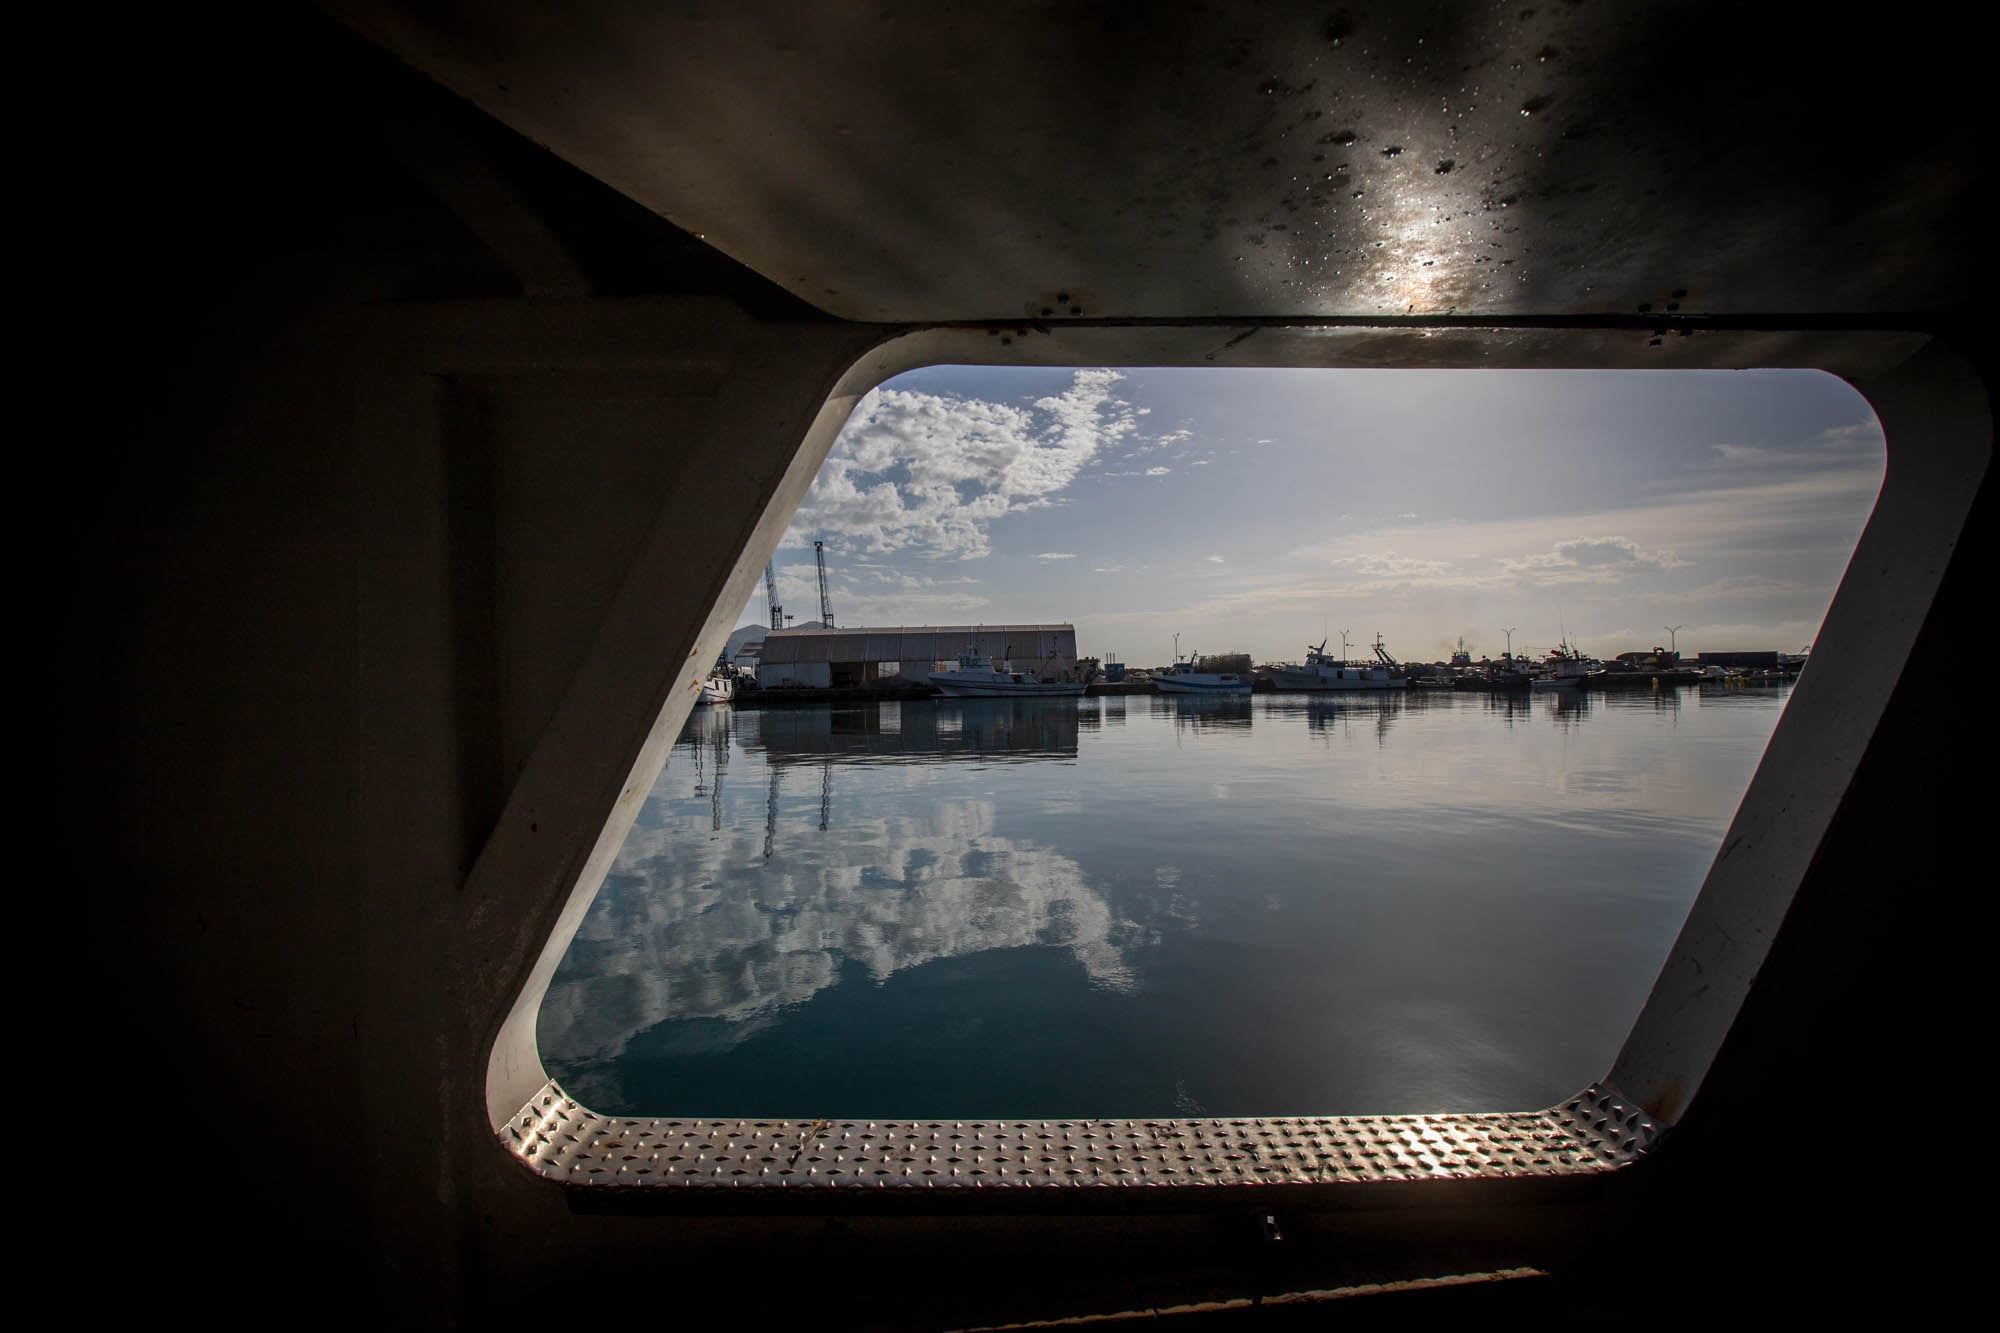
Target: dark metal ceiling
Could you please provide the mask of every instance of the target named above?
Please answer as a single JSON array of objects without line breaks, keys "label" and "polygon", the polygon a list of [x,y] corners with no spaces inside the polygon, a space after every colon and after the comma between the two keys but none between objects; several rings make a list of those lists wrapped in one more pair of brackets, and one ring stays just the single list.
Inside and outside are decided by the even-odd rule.
[{"label": "dark metal ceiling", "polygon": [[1578,3],[1028,6],[941,4],[649,6],[598,0],[561,5],[335,0],[333,12],[506,123],[814,305],[845,318],[887,321],[1088,317],[1330,316],[1696,313],[1761,314],[1943,310],[1959,304],[1980,223],[1975,189],[1985,150],[1972,54],[1939,25],[1817,8]]}]

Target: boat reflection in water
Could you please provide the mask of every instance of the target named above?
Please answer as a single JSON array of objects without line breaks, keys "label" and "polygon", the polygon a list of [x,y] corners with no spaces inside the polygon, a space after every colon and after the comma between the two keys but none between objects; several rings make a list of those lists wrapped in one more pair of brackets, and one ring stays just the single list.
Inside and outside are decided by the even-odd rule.
[{"label": "boat reflection in water", "polygon": [[1163,694],[1150,697],[1151,712],[1155,717],[1171,719],[1176,727],[1193,731],[1247,729],[1253,724],[1253,698],[1247,691],[1240,694]]},{"label": "boat reflection in water", "polygon": [[1216,1115],[1424,1112],[1546,1105],[1603,1072],[1647,993],[1782,707],[1781,691],[1687,692],[1674,701],[1643,694],[1392,692],[1368,695],[928,701],[802,709],[707,709],[687,726],[561,964],[540,1014],[540,1047],[549,1072],[594,1109],[621,1115],[1163,1116],[1195,1104]]},{"label": "boat reflection in water", "polygon": [[1371,728],[1378,747],[1386,742],[1392,726],[1409,707],[1423,707],[1424,696],[1398,691],[1369,693],[1274,696],[1271,702],[1271,712],[1303,717],[1310,733],[1323,739],[1337,733],[1344,738],[1353,736],[1357,727]]}]

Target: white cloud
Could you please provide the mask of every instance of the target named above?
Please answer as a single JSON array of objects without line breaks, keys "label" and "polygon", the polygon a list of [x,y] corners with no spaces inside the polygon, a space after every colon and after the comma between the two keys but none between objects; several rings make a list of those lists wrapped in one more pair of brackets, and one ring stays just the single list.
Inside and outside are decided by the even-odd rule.
[{"label": "white cloud", "polygon": [[1885,449],[1880,424],[1869,419],[1824,429],[1812,437],[1781,444],[1746,444],[1723,442],[1713,446],[1717,464],[1733,469],[1764,468],[1805,468],[1822,469],[1832,463],[1879,459]]},{"label": "white cloud", "polygon": [[1453,567],[1450,561],[1403,556],[1393,552],[1363,553],[1333,559],[1330,564],[1365,576],[1392,579],[1441,578],[1452,574]]},{"label": "white cloud", "polygon": [[1637,543],[1622,536],[1600,536],[1559,541],[1549,550],[1502,562],[1507,571],[1526,575],[1544,582],[1613,582],[1627,573],[1670,570],[1687,564],[1671,550],[1646,551]]},{"label": "white cloud", "polygon": [[1735,466],[1766,463],[1783,459],[1784,451],[1772,447],[1743,445],[1728,443],[1718,443],[1714,447],[1718,459],[1722,464]]},{"label": "white cloud", "polygon": [[1166,475],[1170,473],[1172,469],[1165,466],[1156,466],[1147,469],[1143,475],[1151,477]]},{"label": "white cloud", "polygon": [[1820,441],[1824,444],[1862,446],[1872,451],[1881,449],[1884,444],[1883,432],[1878,421],[1871,418],[1854,422],[1843,426],[1831,427],[1821,432]]},{"label": "white cloud", "polygon": [[1044,552],[1037,554],[1036,558],[1042,560],[1066,560],[1076,558],[1075,553],[1061,552]]},{"label": "white cloud", "polygon": [[1206,557],[1207,562],[1219,564],[1225,563],[1225,558],[1219,554],[1211,554]]},{"label": "white cloud", "polygon": [[1716,580],[1693,590],[1690,596],[1736,598],[1797,594],[1802,590],[1796,582],[1757,574],[1750,574]]},{"label": "white cloud", "polygon": [[989,554],[989,525],[1008,514],[1050,505],[1101,449],[1134,431],[1138,413],[1113,390],[1121,375],[1108,369],[1076,370],[1068,388],[1025,409],[989,401],[890,389],[872,390],[856,408],[786,534],[785,545],[804,545],[817,536],[840,537],[842,549],[860,554],[909,553],[971,560]]}]

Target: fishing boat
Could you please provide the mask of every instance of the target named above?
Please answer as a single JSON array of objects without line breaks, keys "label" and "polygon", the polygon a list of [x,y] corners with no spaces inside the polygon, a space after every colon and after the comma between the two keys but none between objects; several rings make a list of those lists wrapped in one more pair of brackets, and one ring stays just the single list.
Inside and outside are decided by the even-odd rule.
[{"label": "fishing boat", "polygon": [[703,680],[695,702],[696,706],[723,704],[732,702],[738,682],[738,674],[725,655],[720,657],[712,670]]},{"label": "fishing boat", "polygon": [[998,668],[979,657],[975,646],[969,645],[959,654],[956,671],[930,673],[927,680],[947,697],[976,698],[1081,696],[1086,688],[1083,682],[1055,678],[1043,679],[1037,673],[1018,671],[1005,659]]},{"label": "fishing boat", "polygon": [[1346,638],[1343,634],[1343,653],[1337,657],[1326,653],[1326,638],[1316,647],[1308,647],[1304,666],[1275,666],[1270,673],[1275,688],[1282,691],[1355,691],[1404,689],[1408,685],[1406,678],[1391,673],[1397,663],[1388,654],[1379,635],[1374,646],[1377,661],[1356,663],[1345,660]]},{"label": "fishing boat", "polygon": [[1543,666],[1543,671],[1532,680],[1532,688],[1537,691],[1580,688],[1586,675],[1602,664],[1585,656],[1565,638],[1559,647],[1551,651]]},{"label": "fishing boat", "polygon": [[1196,671],[1197,654],[1191,653],[1184,657],[1177,656],[1174,664],[1164,671],[1153,673],[1152,682],[1158,691],[1168,693],[1222,695],[1252,693],[1252,681],[1248,675],[1231,672],[1214,673]]}]

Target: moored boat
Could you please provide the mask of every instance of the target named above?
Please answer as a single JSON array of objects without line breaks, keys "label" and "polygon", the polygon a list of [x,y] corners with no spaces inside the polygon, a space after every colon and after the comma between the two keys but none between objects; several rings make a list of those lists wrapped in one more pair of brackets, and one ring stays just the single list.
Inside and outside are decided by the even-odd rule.
[{"label": "moored boat", "polygon": [[713,670],[703,679],[695,702],[696,706],[721,704],[732,702],[739,679],[736,669],[725,658],[719,659]]},{"label": "moored boat", "polygon": [[1532,688],[1537,691],[1580,688],[1586,675],[1602,664],[1586,657],[1565,638],[1559,647],[1551,651],[1543,667],[1543,671],[1532,680]]},{"label": "moored boat", "polygon": [[1003,661],[998,668],[980,658],[972,645],[959,654],[957,671],[929,673],[928,681],[948,697],[973,698],[1052,697],[1083,695],[1085,688],[1084,682],[1056,679],[1043,680],[1035,673],[1014,670],[1011,661]]},{"label": "moored boat", "polygon": [[1228,694],[1250,694],[1253,687],[1249,676],[1233,672],[1214,673],[1197,671],[1195,667],[1197,654],[1191,653],[1184,658],[1178,658],[1169,669],[1152,674],[1152,682],[1158,691],[1168,693],[1223,695]]},{"label": "moored boat", "polygon": [[1326,640],[1316,647],[1308,647],[1303,666],[1281,666],[1273,668],[1270,673],[1275,689],[1285,691],[1352,691],[1402,689],[1408,684],[1406,678],[1391,673],[1396,662],[1387,653],[1378,634],[1375,646],[1377,660],[1373,662],[1353,663],[1326,653]]}]

